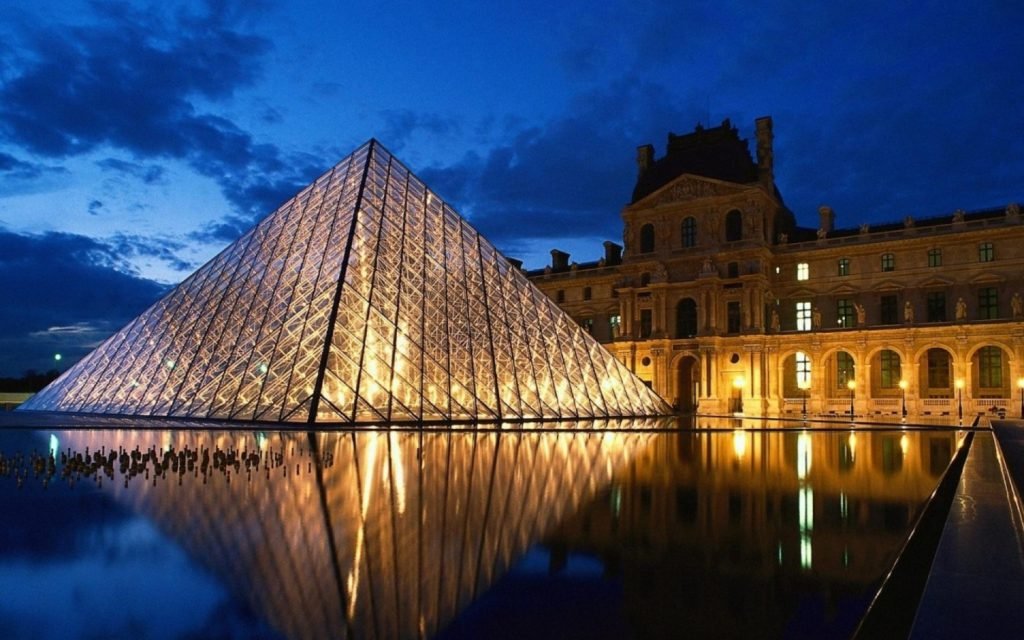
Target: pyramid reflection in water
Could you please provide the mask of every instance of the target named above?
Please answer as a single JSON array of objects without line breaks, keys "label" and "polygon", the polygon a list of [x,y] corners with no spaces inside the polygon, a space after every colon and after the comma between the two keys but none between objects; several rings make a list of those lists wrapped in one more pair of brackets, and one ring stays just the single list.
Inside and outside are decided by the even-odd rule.
[{"label": "pyramid reflection in water", "polygon": [[252,433],[208,432],[73,431],[60,433],[60,441],[79,449],[159,448],[283,452],[285,464],[272,472],[203,479],[187,474],[160,482],[111,483],[107,491],[153,521],[286,637],[431,637],[502,576],[525,551],[599,493],[611,481],[613,473],[644,449],[655,435],[631,429],[656,426],[653,421],[610,421],[560,423],[559,430],[451,431],[382,431],[287,433],[255,438]]},{"label": "pyramid reflection in water", "polygon": [[664,415],[667,405],[538,290],[465,221],[377,143],[370,141],[294,197],[26,404],[28,410],[279,422],[374,423],[434,421],[484,421]]}]

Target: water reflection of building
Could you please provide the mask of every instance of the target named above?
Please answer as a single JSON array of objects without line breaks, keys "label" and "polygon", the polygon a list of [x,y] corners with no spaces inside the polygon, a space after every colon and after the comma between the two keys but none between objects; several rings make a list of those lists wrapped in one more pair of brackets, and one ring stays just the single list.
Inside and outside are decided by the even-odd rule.
[{"label": "water reflection of building", "polygon": [[[110,490],[156,523],[287,637],[430,637],[497,579],[528,547],[605,486],[616,467],[630,459],[652,436],[640,433],[612,432],[519,431],[454,433],[446,432],[359,432],[259,435],[222,432],[69,432],[60,435],[61,446],[92,449],[198,447],[281,453],[283,464],[249,474],[240,472],[229,478],[186,475],[159,482],[114,483]],[[618,422],[577,424],[578,427],[618,426]]]},{"label": "water reflection of building", "polygon": [[531,280],[666,399],[689,411],[697,400],[705,412],[743,411],[753,415],[802,412],[805,394],[812,413],[848,413],[852,383],[856,413],[900,415],[905,397],[909,413],[956,415],[961,406],[964,412],[1016,409],[1012,400],[1024,390],[1024,218],[1017,203],[974,212],[959,210],[926,219],[914,216],[870,227],[853,218],[844,229],[836,224],[838,213],[822,205],[817,229],[799,227],[774,182],[772,120],[766,117],[755,122],[756,161],[730,122],[682,135],[669,134],[667,154],[658,159],[651,144],[638,148],[638,177],[631,202],[622,210],[624,247],[607,241],[601,260],[575,264],[563,251],[552,251],[552,265],[530,273]]},{"label": "water reflection of building", "polygon": [[548,540],[557,557],[576,552],[598,555],[610,574],[622,574],[628,618],[643,622],[652,637],[676,637],[685,628],[689,637],[737,638],[778,636],[797,603],[810,596],[831,616],[847,611],[855,625],[873,585],[891,565],[917,513],[948,464],[957,445],[956,434],[949,432],[774,432],[739,430],[714,434],[687,432],[659,437],[623,470],[603,495],[566,522]]}]

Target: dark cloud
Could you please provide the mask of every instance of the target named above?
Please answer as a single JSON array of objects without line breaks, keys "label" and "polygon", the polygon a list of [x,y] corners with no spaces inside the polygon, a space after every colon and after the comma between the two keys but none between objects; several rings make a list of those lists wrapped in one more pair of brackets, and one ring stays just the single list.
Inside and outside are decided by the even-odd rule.
[{"label": "dark cloud", "polygon": [[29,162],[21,160],[9,154],[0,152],[0,178],[12,180],[24,180],[28,181],[37,179],[48,174],[66,174],[67,170],[62,167],[58,167]]},{"label": "dark cloud", "polygon": [[[665,132],[684,122],[696,122],[694,111],[678,107],[664,87],[632,77],[618,80],[605,87],[578,95],[564,116],[540,126],[519,129],[485,154],[469,153],[460,162],[446,167],[433,167],[420,172],[426,182],[468,216],[483,234],[511,254],[516,248],[534,240],[556,243],[558,239],[588,236],[616,239],[621,237],[620,207],[629,201],[636,173],[634,151],[637,145],[663,138]],[[595,243],[593,258],[599,257],[602,249]]]},{"label": "dark cloud", "polygon": [[89,202],[87,209],[89,214],[94,216],[99,215],[100,211],[102,210],[104,205],[102,201],[94,199]]},{"label": "dark cloud", "polygon": [[[220,101],[253,84],[262,71],[262,61],[272,45],[268,39],[238,30],[244,4],[210,1],[198,15],[182,11],[169,15],[157,6],[141,11],[123,4],[94,4],[94,23],[36,30],[26,35],[13,66],[16,71],[0,85],[0,134],[9,142],[42,157],[68,157],[106,146],[125,150],[137,157],[179,158],[219,184],[239,215],[250,219],[265,212],[312,179],[322,167],[311,165],[305,156],[290,157],[273,145],[257,143],[251,135],[226,118],[198,111],[196,104]],[[157,165],[139,165],[111,159],[100,163],[104,168],[124,171],[145,181],[157,181],[163,176]]]},{"label": "dark cloud", "polygon": [[196,269],[198,265],[180,258],[177,253],[185,249],[187,245],[183,242],[164,237],[146,237],[130,234],[117,234],[103,242],[108,249],[118,255],[121,260],[134,262],[139,258],[153,258],[175,270],[187,274]]},{"label": "dark cloud", "polygon": [[127,267],[120,249],[83,236],[53,232],[40,235],[22,235],[0,229],[0,282],[4,283],[4,312],[0,314],[0,375],[18,375],[27,369],[46,370],[53,367],[53,354],[60,351],[65,357],[63,363],[68,366],[88,352],[99,341],[139,314],[167,290],[165,286],[125,271]]},{"label": "dark cloud", "polygon": [[446,117],[431,113],[421,113],[408,109],[383,110],[380,114],[383,120],[380,137],[383,144],[393,151],[400,151],[414,134],[425,133],[435,136],[446,136],[460,132],[460,126],[454,118]]},{"label": "dark cloud", "polygon": [[114,158],[107,158],[96,163],[101,169],[123,173],[139,180],[146,184],[160,184],[165,182],[165,177],[166,171],[161,165],[151,164],[146,165],[134,162],[126,161]]}]

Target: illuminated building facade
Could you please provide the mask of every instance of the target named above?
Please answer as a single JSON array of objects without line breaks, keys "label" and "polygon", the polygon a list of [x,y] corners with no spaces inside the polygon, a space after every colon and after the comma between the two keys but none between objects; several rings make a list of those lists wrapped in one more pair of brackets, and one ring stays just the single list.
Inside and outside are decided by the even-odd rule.
[{"label": "illuminated building facade", "polygon": [[857,415],[970,415],[997,410],[1016,415],[1024,384],[1024,228],[1019,205],[919,219],[911,217],[889,224],[838,228],[832,208],[822,205],[818,229],[799,227],[774,183],[772,121],[768,117],[756,120],[756,159],[728,120],[720,126],[669,137],[667,155],[658,159],[650,144],[638,148],[638,178],[631,202],[622,211],[625,247],[606,241],[604,256],[597,262],[577,264],[565,253],[553,250],[551,266],[528,273],[531,279],[650,386],[679,410],[757,415],[814,414]]},{"label": "illuminated building facade", "polygon": [[467,421],[502,421],[660,415],[667,412],[664,402],[537,289],[483,237],[377,142],[371,140],[292,198],[28,402],[21,409],[100,414],[301,423],[374,424]]}]

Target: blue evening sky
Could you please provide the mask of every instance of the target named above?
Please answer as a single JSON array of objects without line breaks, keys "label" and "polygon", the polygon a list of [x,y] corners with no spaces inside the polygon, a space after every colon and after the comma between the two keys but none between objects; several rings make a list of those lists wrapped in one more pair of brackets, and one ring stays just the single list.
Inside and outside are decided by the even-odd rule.
[{"label": "blue evening sky", "polygon": [[56,351],[65,354],[61,369],[78,359],[260,218],[367,139],[375,136],[507,254],[540,268],[556,246],[581,261],[599,258],[603,239],[621,240],[620,212],[633,190],[636,145],[652,142],[661,156],[668,130],[681,133],[728,118],[750,139],[755,116],[774,117],[776,178],[786,202],[805,226],[816,226],[818,205],[833,206],[840,226],[993,207],[1024,199],[1024,114],[1019,93],[1024,83],[1024,4],[1017,2],[673,2],[291,2],[100,2],[7,0],[0,16],[0,376],[52,368]]}]

